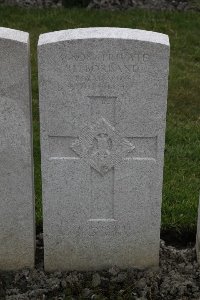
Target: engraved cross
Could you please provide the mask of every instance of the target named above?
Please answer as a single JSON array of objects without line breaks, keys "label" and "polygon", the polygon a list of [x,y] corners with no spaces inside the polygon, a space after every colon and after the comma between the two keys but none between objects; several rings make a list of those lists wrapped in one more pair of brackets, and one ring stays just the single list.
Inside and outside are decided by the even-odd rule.
[{"label": "engraved cross", "polygon": [[[115,128],[115,114],[116,97],[96,96],[90,96],[90,116],[91,120],[89,125],[83,125],[78,137],[49,137],[51,153],[50,159],[80,159],[85,164],[90,166],[91,178],[90,183],[91,181],[91,211],[89,221],[108,221],[110,222],[115,221],[114,204],[115,176],[115,167],[125,159],[138,160],[156,160],[157,144],[157,137],[123,137]],[[59,156],[56,151],[59,147],[60,151]]]}]

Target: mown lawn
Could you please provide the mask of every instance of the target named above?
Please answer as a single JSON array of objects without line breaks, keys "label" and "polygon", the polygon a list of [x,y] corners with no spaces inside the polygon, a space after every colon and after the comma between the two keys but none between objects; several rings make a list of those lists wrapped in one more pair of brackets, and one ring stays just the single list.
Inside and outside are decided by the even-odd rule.
[{"label": "mown lawn", "polygon": [[113,12],[99,11],[88,11],[85,9],[55,9],[49,10],[33,9],[27,10],[18,8],[0,7],[0,26],[13,28],[29,32],[31,39],[32,86],[33,92],[33,108],[34,142],[35,175],[36,195],[36,211],[37,221],[38,225],[42,221],[41,196],[40,155],[39,132],[38,96],[37,75],[37,56],[36,52],[37,42],[39,34],[50,31],[72,28],[83,27],[108,26],[125,27],[142,29],[156,31],[168,34],[170,36],[171,50],[167,126],[164,179],[162,219],[162,229],[175,229],[179,231],[191,230],[194,231],[196,227],[196,223],[198,202],[198,196],[200,188],[200,14],[191,12],[185,13],[134,11]]}]

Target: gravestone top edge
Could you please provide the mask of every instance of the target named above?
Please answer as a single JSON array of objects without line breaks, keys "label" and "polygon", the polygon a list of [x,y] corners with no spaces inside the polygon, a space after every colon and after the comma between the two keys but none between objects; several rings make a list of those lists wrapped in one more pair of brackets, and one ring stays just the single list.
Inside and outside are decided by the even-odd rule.
[{"label": "gravestone top edge", "polygon": [[27,44],[28,42],[29,44],[29,33],[18,30],[2,27],[0,27],[0,39],[12,40],[15,41]]},{"label": "gravestone top edge", "polygon": [[46,33],[40,35],[39,39],[38,46],[42,46],[42,45],[65,41],[68,40],[74,40],[95,39],[115,39],[130,40],[134,40],[154,43],[169,46],[169,39],[168,35],[151,31],[147,31],[143,30],[126,28],[108,27],[94,27],[92,28],[83,28],[64,30]]}]

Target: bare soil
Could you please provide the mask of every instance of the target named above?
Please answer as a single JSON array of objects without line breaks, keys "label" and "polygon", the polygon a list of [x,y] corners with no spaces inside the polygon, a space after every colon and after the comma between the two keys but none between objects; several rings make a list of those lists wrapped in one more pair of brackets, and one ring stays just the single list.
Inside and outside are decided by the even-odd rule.
[{"label": "bare soil", "polygon": [[[200,268],[196,260],[196,256],[194,246],[194,239],[188,242],[191,247],[180,249],[181,244],[177,243],[179,248],[168,245],[161,239],[160,256],[160,266],[158,270],[139,270],[135,269],[121,270],[114,266],[110,269],[97,272],[63,272],[45,273],[43,267],[43,242],[42,233],[37,233],[36,269],[32,270],[25,269],[17,272],[0,272],[0,299],[13,300],[25,300],[30,299],[41,300],[50,299],[59,300],[63,299],[70,300],[86,299],[97,300],[109,299],[116,300],[151,300],[155,299],[176,300],[185,300],[200,299]],[[170,241],[170,232],[162,234]]]}]

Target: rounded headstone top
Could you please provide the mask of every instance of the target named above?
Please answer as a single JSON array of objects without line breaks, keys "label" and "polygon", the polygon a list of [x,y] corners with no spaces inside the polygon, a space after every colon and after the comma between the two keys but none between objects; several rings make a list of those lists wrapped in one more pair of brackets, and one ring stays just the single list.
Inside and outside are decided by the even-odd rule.
[{"label": "rounded headstone top", "polygon": [[26,32],[21,31],[13,29],[8,28],[0,27],[0,39],[14,40],[15,41],[23,43],[28,43],[29,38],[29,34]]},{"label": "rounded headstone top", "polygon": [[73,29],[58,31],[42,34],[40,36],[38,46],[42,45],[47,44],[59,42],[67,40],[73,40],[94,39],[115,39],[134,40],[143,41],[161,44],[169,46],[169,39],[167,35],[160,33],[149,31],[134,29],[126,28],[99,27],[95,28],[83,28]]}]

